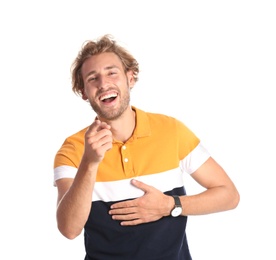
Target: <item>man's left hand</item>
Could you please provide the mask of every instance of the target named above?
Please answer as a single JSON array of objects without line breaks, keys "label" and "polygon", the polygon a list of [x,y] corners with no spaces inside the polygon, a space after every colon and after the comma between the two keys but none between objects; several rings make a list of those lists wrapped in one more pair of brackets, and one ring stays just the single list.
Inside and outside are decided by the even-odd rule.
[{"label": "man's left hand", "polygon": [[173,197],[166,195],[157,189],[152,186],[147,185],[140,181],[133,179],[131,183],[136,187],[144,191],[144,195],[143,196],[133,200],[129,200],[121,202],[116,203],[112,205],[109,214],[112,215],[112,219],[121,221],[121,225],[126,226],[130,226],[156,221],[162,218],[162,217],[170,215],[170,212],[174,204]]}]

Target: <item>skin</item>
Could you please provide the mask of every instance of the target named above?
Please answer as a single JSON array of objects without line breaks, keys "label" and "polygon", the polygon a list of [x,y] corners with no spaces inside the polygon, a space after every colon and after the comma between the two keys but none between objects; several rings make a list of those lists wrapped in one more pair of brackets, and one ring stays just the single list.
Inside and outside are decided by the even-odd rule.
[{"label": "skin", "polygon": [[[125,72],[120,59],[113,53],[103,53],[91,57],[85,61],[82,67],[82,75],[85,85],[82,98],[90,102],[91,106],[97,114],[97,118],[89,127],[85,135],[84,153],[75,178],[71,179],[66,178],[57,180],[58,197],[57,202],[57,221],[60,232],[69,239],[73,239],[81,233],[88,218],[92,205],[91,200],[99,164],[104,157],[106,151],[112,148],[112,140],[115,139],[124,142],[130,138],[135,128],[135,114],[129,103],[130,91],[135,83],[132,71]],[[179,197],[183,208],[182,215],[202,215],[234,209],[239,203],[239,194],[235,186],[224,170],[213,158],[209,158],[202,166],[191,175],[206,190],[199,194]],[[154,221],[169,215],[174,206],[174,199],[164,194],[155,188],[137,180],[132,180],[132,184],[146,193],[142,197],[135,199],[113,204],[109,212],[113,219],[121,221],[121,225],[131,226]],[[118,96],[112,101],[107,103],[100,100],[107,95]]]}]

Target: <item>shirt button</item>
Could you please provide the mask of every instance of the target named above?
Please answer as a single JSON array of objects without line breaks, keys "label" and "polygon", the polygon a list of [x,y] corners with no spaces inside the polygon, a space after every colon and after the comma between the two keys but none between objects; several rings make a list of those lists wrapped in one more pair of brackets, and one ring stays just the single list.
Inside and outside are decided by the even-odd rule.
[{"label": "shirt button", "polygon": [[122,145],[122,149],[125,150],[126,148],[125,144],[123,147]]},{"label": "shirt button", "polygon": [[127,162],[128,162],[128,158],[125,158],[124,161]]}]

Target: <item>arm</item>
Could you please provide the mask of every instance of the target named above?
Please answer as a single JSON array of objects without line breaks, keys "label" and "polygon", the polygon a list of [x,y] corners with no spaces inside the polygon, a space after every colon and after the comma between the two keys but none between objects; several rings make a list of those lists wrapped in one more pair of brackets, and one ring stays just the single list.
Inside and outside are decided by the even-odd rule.
[{"label": "arm", "polygon": [[[199,194],[186,196],[181,196],[180,198],[183,209],[182,215],[199,215],[208,214],[233,209],[239,204],[239,194],[235,186],[224,170],[222,168],[211,156],[202,166],[191,175],[198,183],[206,189],[206,190]],[[120,220],[122,225],[135,225],[148,222],[155,221],[165,216],[169,216],[171,211],[174,207],[174,199],[170,196],[164,194],[158,190],[139,181],[135,181],[133,184],[144,191],[145,195],[137,199],[113,204],[110,213],[112,215],[113,219]]]},{"label": "arm", "polygon": [[96,178],[98,166],[107,150],[111,149],[112,145],[112,135],[109,127],[106,123],[102,123],[97,119],[88,129],[85,135],[85,142],[84,153],[75,178],[73,179],[62,179],[55,181],[58,189],[57,211],[56,213],[58,228],[65,237],[72,239],[80,234],[86,222],[90,212],[92,204],[92,195]]},{"label": "arm", "polygon": [[201,193],[196,195],[186,196],[181,197],[181,202],[183,209],[182,215],[200,215],[207,214],[229,210],[233,209],[238,206],[239,200],[239,194],[234,184],[224,170],[214,159],[210,157],[201,167],[191,174],[191,177],[202,186],[207,189]]}]

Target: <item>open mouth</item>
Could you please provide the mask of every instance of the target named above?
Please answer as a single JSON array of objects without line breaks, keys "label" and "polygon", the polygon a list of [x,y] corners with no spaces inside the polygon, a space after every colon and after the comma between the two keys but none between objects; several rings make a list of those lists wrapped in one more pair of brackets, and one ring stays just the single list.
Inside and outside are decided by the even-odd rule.
[{"label": "open mouth", "polygon": [[117,98],[118,94],[114,92],[110,93],[108,93],[101,96],[100,95],[100,100],[105,103],[109,103],[113,101]]}]

